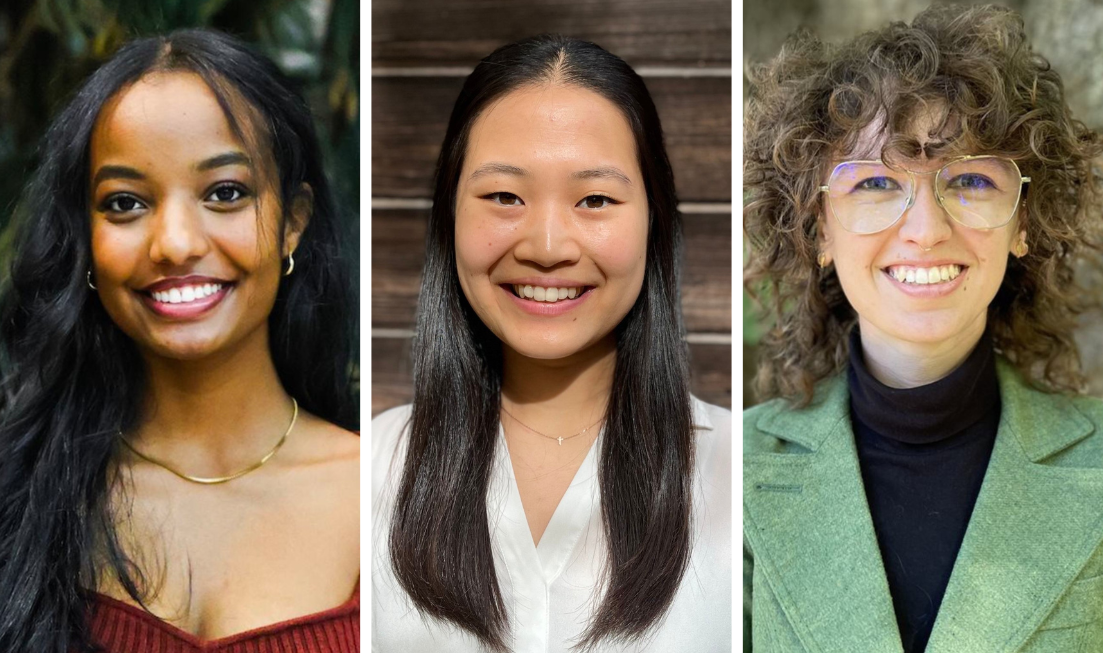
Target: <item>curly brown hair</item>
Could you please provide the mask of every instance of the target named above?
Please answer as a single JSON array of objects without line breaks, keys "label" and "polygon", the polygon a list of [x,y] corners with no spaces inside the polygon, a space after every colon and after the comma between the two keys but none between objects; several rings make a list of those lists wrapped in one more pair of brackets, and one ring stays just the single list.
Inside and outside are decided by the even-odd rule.
[{"label": "curly brown hair", "polygon": [[[1078,315],[1092,305],[1089,294],[1073,282],[1077,274],[1098,271],[1103,238],[1097,201],[1101,181],[1091,162],[1103,149],[1099,135],[1071,116],[1060,77],[1044,58],[1032,52],[1020,16],[1006,8],[937,6],[918,15],[910,26],[900,21],[839,46],[826,46],[806,30],[792,36],[772,63],[751,67],[744,136],[744,229],[748,246],[743,285],[759,305],[770,328],[763,338],[755,388],[759,400],[782,395],[799,407],[809,402],[816,382],[845,368],[848,354],[847,335],[857,319],[832,269],[817,267],[818,216],[823,212],[820,187],[834,157],[855,152],[861,130],[877,120],[885,138],[880,156],[948,156],[962,153],[1003,155],[1013,159],[1031,180],[1026,190],[1026,231],[1031,253],[1021,259],[1010,257],[1005,278],[987,313],[995,349],[1013,363],[1031,385],[1046,391],[1083,392],[1085,381],[1073,335]],[[921,147],[910,133],[918,118],[933,108],[942,114],[931,133],[951,134],[937,151]]]}]

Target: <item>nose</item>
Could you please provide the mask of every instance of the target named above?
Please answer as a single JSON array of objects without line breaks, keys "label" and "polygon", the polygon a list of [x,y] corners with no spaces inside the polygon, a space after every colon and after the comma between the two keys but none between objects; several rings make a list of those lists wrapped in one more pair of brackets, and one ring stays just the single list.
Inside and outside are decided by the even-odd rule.
[{"label": "nose", "polygon": [[907,241],[914,243],[923,250],[929,250],[938,244],[950,238],[953,232],[952,219],[939,202],[935,194],[933,177],[928,175],[916,175],[914,195],[912,202],[902,218],[899,230],[900,237]]},{"label": "nose", "polygon": [[577,262],[581,254],[581,249],[569,206],[562,206],[555,202],[550,201],[531,207],[523,223],[521,238],[514,250],[514,254],[518,259],[531,262],[543,268],[551,268],[561,264]]},{"label": "nose", "polygon": [[176,201],[168,200],[151,217],[150,249],[149,254],[151,261],[179,266],[205,255],[209,250],[209,243],[205,233],[199,209],[185,201]]}]

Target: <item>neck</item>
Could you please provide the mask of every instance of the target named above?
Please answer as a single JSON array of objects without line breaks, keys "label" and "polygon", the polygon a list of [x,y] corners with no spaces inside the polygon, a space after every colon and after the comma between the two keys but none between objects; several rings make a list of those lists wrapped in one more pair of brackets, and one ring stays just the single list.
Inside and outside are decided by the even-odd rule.
[{"label": "neck", "polygon": [[913,342],[896,339],[888,336],[863,320],[859,319],[860,335],[864,360],[871,375],[885,385],[894,388],[913,388],[929,384],[944,378],[962,364],[977,344],[984,333],[986,322],[983,314],[980,319],[969,325],[968,329],[955,337],[936,342]]},{"label": "neck", "polygon": [[597,344],[566,358],[551,360],[534,359],[521,355],[507,346],[503,345],[503,376],[502,401],[509,411],[522,420],[527,416],[535,422],[554,422],[565,426],[577,424],[579,431],[603,416],[610,394],[616,360],[616,345],[614,336],[610,335]]},{"label": "neck", "polygon": [[143,451],[174,462],[181,468],[220,472],[240,466],[242,462],[251,462],[268,451],[288,427],[292,412],[291,401],[280,382],[268,347],[267,334],[248,339],[238,347],[198,360],[175,360],[147,354],[145,358],[148,382],[141,423],[129,439]]}]

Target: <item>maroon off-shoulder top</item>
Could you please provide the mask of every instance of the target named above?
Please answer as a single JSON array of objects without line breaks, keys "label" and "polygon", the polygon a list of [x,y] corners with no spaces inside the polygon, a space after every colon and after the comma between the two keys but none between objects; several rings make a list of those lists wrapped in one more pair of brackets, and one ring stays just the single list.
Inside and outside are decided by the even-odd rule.
[{"label": "maroon off-shoulder top", "polygon": [[360,597],[358,581],[352,596],[343,604],[334,608],[217,639],[205,641],[160,619],[140,608],[100,594],[93,594],[90,624],[93,641],[111,653],[155,652],[160,653],[360,653]]}]

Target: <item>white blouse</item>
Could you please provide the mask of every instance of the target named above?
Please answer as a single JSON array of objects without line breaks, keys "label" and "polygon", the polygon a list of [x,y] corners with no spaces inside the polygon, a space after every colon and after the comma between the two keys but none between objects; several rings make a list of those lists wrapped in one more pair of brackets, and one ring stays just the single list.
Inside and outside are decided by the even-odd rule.
[{"label": "white blouse", "polygon": [[[567,653],[584,631],[596,607],[595,592],[605,554],[597,472],[602,434],[591,448],[562,499],[539,542],[535,545],[525,516],[501,427],[488,492],[488,512],[496,573],[509,616],[511,648],[515,653]],[[694,423],[698,433],[691,560],[668,613],[641,641],[629,646],[602,641],[597,650],[604,652],[642,651],[692,653],[730,652],[732,648],[732,610],[731,411],[693,399]],[[412,407],[406,405],[384,412],[372,421],[372,651],[379,653],[471,653],[485,651],[476,638],[461,629],[420,614],[392,574],[386,540],[407,444],[404,435]]]}]

